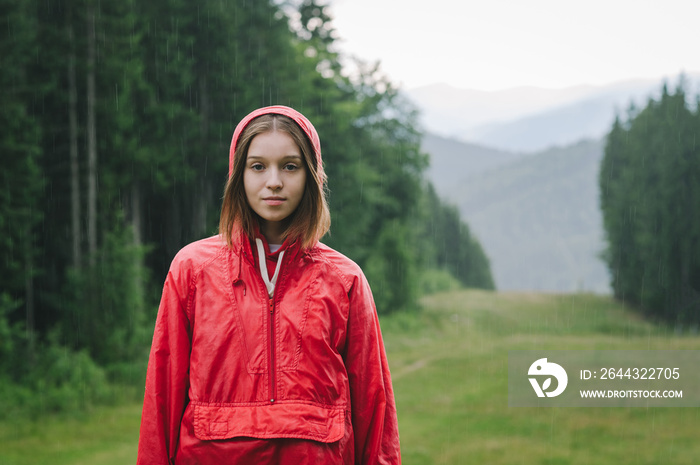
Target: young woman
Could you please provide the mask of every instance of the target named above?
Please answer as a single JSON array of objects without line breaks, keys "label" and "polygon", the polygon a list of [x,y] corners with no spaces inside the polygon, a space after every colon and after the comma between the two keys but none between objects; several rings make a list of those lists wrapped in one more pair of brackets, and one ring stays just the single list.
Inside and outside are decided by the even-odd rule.
[{"label": "young woman", "polygon": [[244,118],[235,129],[230,150],[229,178],[225,189],[218,235],[186,246],[175,257],[165,282],[149,359],[137,464],[400,464],[398,426],[390,376],[371,291],[360,268],[349,259],[319,242],[330,226],[319,137],[311,122],[289,107],[275,106],[256,110]]}]

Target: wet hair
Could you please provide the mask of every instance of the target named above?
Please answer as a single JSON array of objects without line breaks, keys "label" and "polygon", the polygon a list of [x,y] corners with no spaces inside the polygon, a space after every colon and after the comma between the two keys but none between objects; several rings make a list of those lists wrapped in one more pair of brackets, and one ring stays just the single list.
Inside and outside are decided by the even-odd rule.
[{"label": "wet hair", "polygon": [[323,237],[330,227],[330,214],[328,206],[325,174],[319,173],[317,158],[308,137],[300,127],[288,116],[270,113],[254,118],[241,133],[236,144],[232,171],[225,186],[219,225],[219,232],[231,247],[234,233],[241,230],[250,238],[254,237],[259,218],[248,203],[243,180],[248,150],[254,137],[263,133],[281,131],[290,135],[300,150],[307,175],[304,192],[300,203],[290,217],[290,222],[284,233],[285,240],[300,240],[302,248],[310,248]]}]

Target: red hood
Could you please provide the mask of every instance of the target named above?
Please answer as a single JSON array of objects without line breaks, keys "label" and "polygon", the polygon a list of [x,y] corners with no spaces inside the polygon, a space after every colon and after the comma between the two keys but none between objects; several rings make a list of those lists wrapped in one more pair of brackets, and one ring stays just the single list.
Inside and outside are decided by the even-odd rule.
[{"label": "red hood", "polygon": [[289,107],[276,105],[278,106],[270,106],[258,109],[252,112],[242,119],[235,129],[230,147],[229,160],[229,178],[232,174],[236,145],[241,134],[247,125],[256,117],[267,114],[277,114],[286,116],[295,121],[308,137],[311,142],[317,161],[317,170],[319,175],[319,179],[324,179],[320,142],[318,134],[311,122],[303,115],[297,111]]}]

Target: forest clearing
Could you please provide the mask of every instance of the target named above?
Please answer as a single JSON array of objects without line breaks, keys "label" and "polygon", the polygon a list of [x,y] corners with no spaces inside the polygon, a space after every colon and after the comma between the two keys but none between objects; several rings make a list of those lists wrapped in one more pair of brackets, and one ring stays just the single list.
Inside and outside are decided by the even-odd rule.
[{"label": "forest clearing", "polygon": [[[654,464],[659,463],[694,464],[700,454],[700,443],[696,441],[700,408],[508,408],[507,351],[544,349],[561,350],[700,350],[699,336],[679,333],[671,327],[652,324],[609,297],[587,294],[503,293],[463,289],[422,298],[423,309],[415,313],[402,312],[381,318],[393,378],[399,418],[404,464]],[[108,465],[135,463],[141,403],[133,401],[109,407],[96,407],[84,414],[47,416],[36,421],[12,417],[0,423],[0,464],[13,465],[44,463]]]}]

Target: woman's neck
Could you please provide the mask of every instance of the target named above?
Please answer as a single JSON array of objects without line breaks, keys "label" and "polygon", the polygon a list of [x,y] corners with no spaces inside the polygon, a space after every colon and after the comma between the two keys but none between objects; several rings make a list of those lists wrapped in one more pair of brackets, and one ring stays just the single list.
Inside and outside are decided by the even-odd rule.
[{"label": "woman's neck", "polygon": [[268,244],[282,244],[284,241],[284,233],[286,229],[286,225],[281,222],[274,222],[260,221],[260,232],[265,238]]}]

